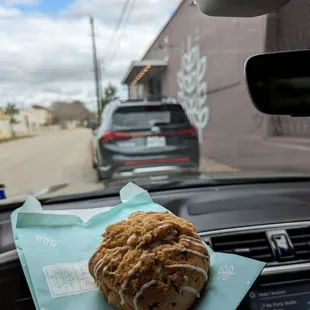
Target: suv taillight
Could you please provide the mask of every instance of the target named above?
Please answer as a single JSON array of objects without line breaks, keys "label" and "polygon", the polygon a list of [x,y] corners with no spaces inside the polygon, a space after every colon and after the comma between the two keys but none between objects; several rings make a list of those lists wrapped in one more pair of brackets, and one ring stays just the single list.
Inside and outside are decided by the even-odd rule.
[{"label": "suv taillight", "polygon": [[103,143],[106,143],[112,140],[124,140],[134,138],[138,138],[150,136],[176,136],[174,135],[181,136],[197,136],[197,132],[196,128],[192,127],[190,128],[185,129],[175,132],[162,132],[154,134],[132,134],[125,132],[121,132],[107,131],[102,138]]},{"label": "suv taillight", "polygon": [[197,131],[195,127],[190,127],[192,128],[185,129],[180,132],[180,135],[183,136],[197,136]]},{"label": "suv taillight", "polygon": [[124,132],[119,132],[107,131],[102,138],[102,140],[105,144],[106,143],[112,140],[124,140],[132,138],[132,135],[128,133]]}]

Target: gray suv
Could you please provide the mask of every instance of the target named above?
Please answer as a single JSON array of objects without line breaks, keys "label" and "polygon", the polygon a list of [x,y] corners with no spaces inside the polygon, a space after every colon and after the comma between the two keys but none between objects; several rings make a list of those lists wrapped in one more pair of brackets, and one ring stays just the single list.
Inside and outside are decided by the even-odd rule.
[{"label": "gray suv", "polygon": [[98,180],[102,180],[120,177],[130,177],[144,175],[168,174],[189,171],[197,171],[199,167],[199,144],[196,130],[190,123],[181,105],[174,103],[164,102],[152,102],[138,101],[134,102],[117,100],[107,105],[102,115],[102,122],[100,126],[94,133],[92,148],[93,165],[97,172]]}]

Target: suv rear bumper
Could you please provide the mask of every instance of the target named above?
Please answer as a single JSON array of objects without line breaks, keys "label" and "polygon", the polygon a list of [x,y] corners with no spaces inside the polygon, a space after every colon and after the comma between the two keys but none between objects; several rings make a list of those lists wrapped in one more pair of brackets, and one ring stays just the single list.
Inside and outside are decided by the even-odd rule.
[{"label": "suv rear bumper", "polygon": [[112,163],[102,167],[98,167],[99,172],[102,179],[115,178],[126,178],[136,176],[152,175],[171,174],[175,174],[180,173],[197,171],[199,167],[199,160],[194,160],[188,157],[184,157],[174,158],[168,157],[170,158],[165,158],[149,159],[141,158],[133,160],[132,158],[128,161],[116,161]]},{"label": "suv rear bumper", "polygon": [[173,165],[175,166],[157,166],[151,167],[135,168],[131,171],[119,171],[115,173],[113,177],[116,179],[120,179],[130,177],[144,176],[155,175],[160,175],[175,174],[189,172],[194,172],[197,170],[197,166],[193,165],[187,165],[179,166]]}]

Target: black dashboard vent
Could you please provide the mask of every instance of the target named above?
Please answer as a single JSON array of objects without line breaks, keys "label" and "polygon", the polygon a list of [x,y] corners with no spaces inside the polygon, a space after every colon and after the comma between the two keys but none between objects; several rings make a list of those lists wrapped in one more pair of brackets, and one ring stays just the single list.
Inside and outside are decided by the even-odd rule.
[{"label": "black dashboard vent", "polygon": [[295,255],[296,259],[300,259],[305,260],[310,259],[310,227],[301,227],[303,228],[290,229],[286,230],[290,238],[295,251]]},{"label": "black dashboard vent", "polygon": [[225,235],[214,236],[210,238],[212,247],[214,251],[233,254],[237,254],[243,256],[266,262],[273,262],[274,258],[269,245],[265,232],[249,232],[245,233],[237,233],[233,234]]},{"label": "black dashboard vent", "polygon": [[0,309],[21,310],[35,310],[35,306],[33,301],[27,284],[22,270],[19,262],[14,262],[0,265]]}]

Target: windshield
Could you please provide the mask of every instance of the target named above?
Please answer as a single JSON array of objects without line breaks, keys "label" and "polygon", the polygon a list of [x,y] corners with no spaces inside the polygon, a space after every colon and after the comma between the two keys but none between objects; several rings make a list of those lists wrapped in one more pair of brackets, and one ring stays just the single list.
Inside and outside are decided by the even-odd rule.
[{"label": "windshield", "polygon": [[255,176],[282,173],[307,173],[309,168],[309,145],[310,123],[308,118],[264,115],[256,110],[252,104],[245,85],[243,70],[245,60],[253,54],[264,52],[308,48],[308,18],[305,13],[308,9],[308,1],[294,0],[276,12],[256,18],[216,18],[203,15],[193,0],[116,0],[98,1],[94,0],[36,1],[15,0],[0,2],[1,31],[0,64],[0,184],[0,198],[31,194],[58,196],[116,189],[131,181],[143,186],[152,184],[159,187],[170,182],[204,180],[211,178],[251,175]]}]

